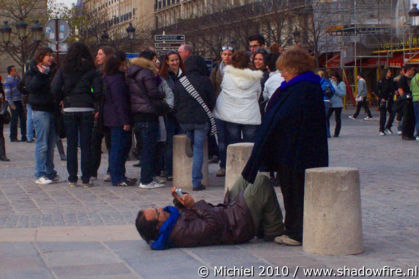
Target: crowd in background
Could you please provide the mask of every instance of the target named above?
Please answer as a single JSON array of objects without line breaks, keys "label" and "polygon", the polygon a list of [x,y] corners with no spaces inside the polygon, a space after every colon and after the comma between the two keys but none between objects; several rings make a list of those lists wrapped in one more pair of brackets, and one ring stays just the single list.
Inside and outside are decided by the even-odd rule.
[{"label": "crowd in background", "polygon": [[[137,184],[137,179],[126,177],[125,164],[134,143],[141,170],[139,188],[155,188],[164,186],[166,181],[172,179],[173,151],[173,136],[183,133],[187,135],[186,154],[193,158],[192,184],[195,190],[204,190],[202,170],[205,140],[209,137],[209,154],[215,155],[220,167],[216,175],[225,176],[227,145],[240,142],[254,142],[264,114],[269,106],[269,101],[284,81],[283,74],[275,67],[281,52],[278,44],[273,44],[269,49],[265,48],[265,39],[260,35],[249,36],[249,51],[236,50],[228,44],[220,49],[220,61],[208,69],[203,58],[194,54],[191,45],[181,45],[178,50],[169,50],[164,57],[157,57],[156,53],[148,49],[140,53],[138,58],[127,60],[125,53],[108,46],[101,46],[94,58],[85,44],[73,43],[59,68],[55,65],[52,49],[39,48],[21,80],[15,66],[7,67],[8,75],[4,83],[1,99],[0,118],[1,132],[5,123],[10,122],[10,142],[18,141],[18,123],[20,123],[21,141],[33,142],[36,138],[35,157],[35,183],[48,184],[60,180],[53,165],[53,151],[56,144],[62,160],[67,161],[68,181],[72,188],[78,183],[78,147],[81,155],[80,165],[82,187],[90,187],[98,175],[98,170],[101,164],[102,142],[104,138],[109,155],[107,171],[104,181],[116,186],[131,186]],[[416,124],[416,139],[419,140],[419,79],[412,66],[405,66],[399,76],[394,78],[391,70],[386,70],[374,93],[379,97],[380,118],[379,135],[393,134],[391,128],[396,115],[399,122],[398,130],[404,140],[414,139],[414,132]],[[327,136],[339,137],[342,125],[341,115],[347,87],[337,70],[329,74],[326,70],[318,70],[323,97]],[[372,118],[367,99],[366,81],[359,72],[356,111],[350,118],[356,119],[363,106],[367,115],[365,121]],[[0,160],[7,161],[4,138],[2,131],[0,137]],[[336,129],[330,134],[329,121],[334,113]],[[67,156],[61,140],[67,137]],[[11,112],[9,116],[7,104]]]}]

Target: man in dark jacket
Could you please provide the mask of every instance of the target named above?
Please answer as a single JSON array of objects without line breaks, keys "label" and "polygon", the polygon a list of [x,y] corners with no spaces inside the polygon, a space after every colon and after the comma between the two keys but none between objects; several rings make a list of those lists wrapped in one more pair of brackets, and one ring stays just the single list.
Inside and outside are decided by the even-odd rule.
[{"label": "man in dark jacket", "polygon": [[252,239],[258,231],[263,230],[263,236],[267,241],[282,234],[284,230],[284,226],[282,222],[282,215],[275,192],[268,177],[259,174],[251,185],[242,178],[238,179],[232,189],[225,194],[224,203],[215,206],[202,200],[195,203],[193,199],[189,194],[185,194],[181,197],[177,194],[176,187],[172,188],[172,194],[175,198],[174,203],[176,207],[169,206],[164,208],[151,208],[140,211],[136,220],[136,227],[142,238],[149,243],[152,249],[159,250],[175,247],[186,247],[243,243]]},{"label": "man in dark jacket", "polygon": [[149,189],[163,187],[164,185],[153,180],[154,168],[153,170],[159,126],[158,118],[159,114],[159,106],[163,104],[163,100],[165,96],[164,92],[160,92],[158,88],[157,69],[152,60],[156,53],[149,51],[145,51],[141,53],[139,58],[132,59],[130,62],[131,66],[128,67],[127,72],[130,96],[131,111],[134,122],[134,132],[140,136],[142,140],[141,163],[141,168],[140,188]]},{"label": "man in dark jacket", "polygon": [[[187,155],[193,157],[192,178],[193,190],[197,191],[206,189],[201,183],[203,176],[202,171],[204,143],[207,136],[209,119],[203,107],[185,88],[181,81],[182,80],[178,80],[175,85],[174,96],[175,94],[175,109],[176,117],[181,127],[186,133],[190,142],[188,140],[186,147]],[[207,69],[204,59],[197,55],[193,55],[186,59],[185,66],[186,77],[194,88],[201,99],[211,112],[215,105],[215,93],[210,80],[206,74]]]}]

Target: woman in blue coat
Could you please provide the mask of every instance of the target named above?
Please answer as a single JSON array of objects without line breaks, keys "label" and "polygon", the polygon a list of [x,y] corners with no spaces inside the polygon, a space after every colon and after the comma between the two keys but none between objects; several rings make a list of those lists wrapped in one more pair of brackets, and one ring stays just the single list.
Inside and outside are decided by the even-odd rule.
[{"label": "woman in blue coat", "polygon": [[320,85],[320,77],[313,73],[314,65],[314,60],[308,52],[295,46],[281,54],[276,64],[285,80],[269,101],[261,126],[258,131],[254,147],[251,156],[242,173],[243,178],[252,184],[261,166],[267,171],[276,171],[279,176],[286,214],[285,221],[285,234],[275,238],[275,242],[288,245],[301,245],[302,241],[303,223],[304,180],[305,169],[328,166],[328,150],[326,130],[326,122],[324,110],[323,95]]}]

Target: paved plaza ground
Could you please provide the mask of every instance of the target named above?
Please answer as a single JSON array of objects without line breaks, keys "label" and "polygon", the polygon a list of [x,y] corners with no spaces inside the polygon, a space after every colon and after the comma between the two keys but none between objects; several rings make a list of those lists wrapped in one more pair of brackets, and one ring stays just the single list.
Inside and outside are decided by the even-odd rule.
[{"label": "paved plaza ground", "polygon": [[[8,156],[12,162],[0,162],[0,279],[19,278],[43,279],[59,278],[200,278],[198,272],[204,275],[208,267],[209,278],[228,278],[219,274],[214,274],[214,267],[237,267],[236,278],[246,278],[244,268],[254,268],[254,277],[262,277],[264,269],[266,277],[305,277],[303,272],[310,268],[368,268],[400,267],[404,271],[419,265],[419,143],[415,141],[405,142],[396,135],[378,137],[378,121],[349,120],[347,116],[351,111],[344,111],[341,137],[329,139],[330,166],[354,167],[360,169],[364,250],[363,254],[348,256],[322,256],[308,254],[302,251],[302,247],[286,247],[257,240],[241,245],[204,247],[153,252],[139,236],[134,227],[134,221],[139,208],[167,206],[172,200],[169,193],[170,187],[152,190],[145,190],[135,187],[117,188],[103,182],[106,163],[102,163],[99,181],[91,189],[69,188],[65,182],[51,185],[40,186],[33,183],[34,159],[34,143],[9,143],[7,127],[5,128]],[[203,199],[216,203],[223,200],[223,179],[214,177],[218,167],[213,163],[210,167],[210,185],[205,192],[193,193],[196,200]],[[61,162],[56,154],[56,167],[61,177],[66,178],[65,162]],[[131,161],[127,163],[129,177],[139,177],[139,169],[131,167],[135,163]],[[282,205],[282,199],[279,188],[275,189]],[[103,162],[108,161],[105,154]]]}]

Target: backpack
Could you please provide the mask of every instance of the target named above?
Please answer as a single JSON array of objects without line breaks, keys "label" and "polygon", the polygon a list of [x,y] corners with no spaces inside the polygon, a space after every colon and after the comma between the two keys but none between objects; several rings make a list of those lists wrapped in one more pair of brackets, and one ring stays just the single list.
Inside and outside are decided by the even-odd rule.
[{"label": "backpack", "polygon": [[329,82],[328,82],[324,91],[323,92],[325,96],[329,99],[333,97],[334,93],[334,91],[331,87],[330,85],[329,87]]}]

